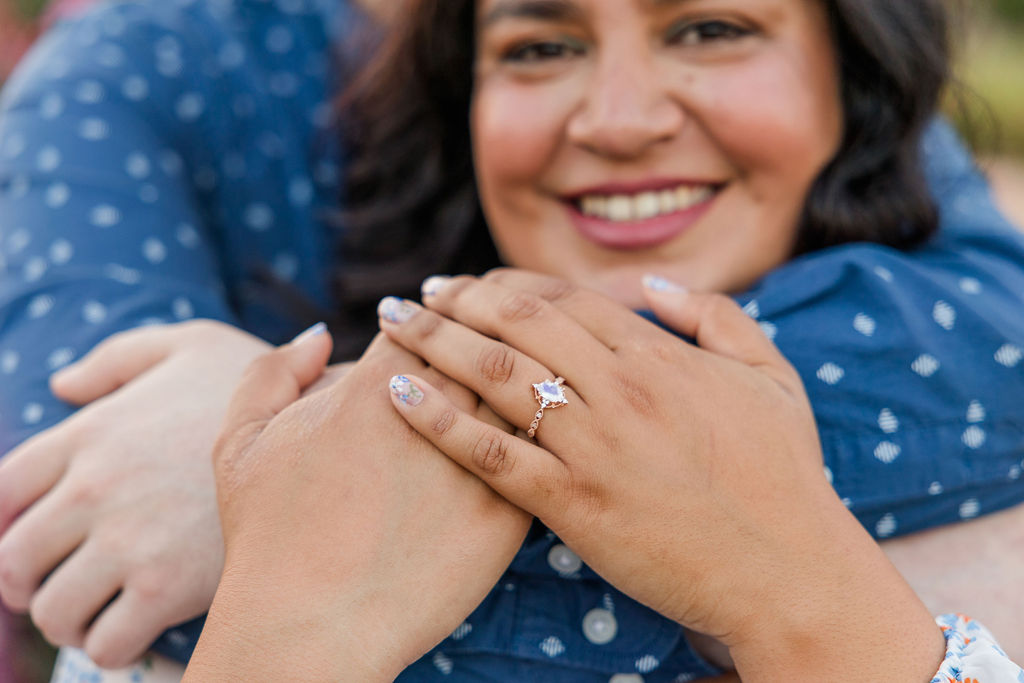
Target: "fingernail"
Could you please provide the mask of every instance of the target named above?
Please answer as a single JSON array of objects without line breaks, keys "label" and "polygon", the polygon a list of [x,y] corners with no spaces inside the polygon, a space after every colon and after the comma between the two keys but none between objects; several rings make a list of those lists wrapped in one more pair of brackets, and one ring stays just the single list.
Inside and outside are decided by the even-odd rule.
[{"label": "fingernail", "polygon": [[327,325],[323,322],[319,322],[306,330],[295,337],[289,344],[292,345],[297,345],[302,343],[313,337],[317,336],[327,331]]},{"label": "fingernail", "polygon": [[435,296],[444,288],[451,279],[450,276],[436,275],[428,278],[424,281],[421,287],[421,291],[424,296]]},{"label": "fingernail", "polygon": [[413,406],[418,406],[424,400],[424,394],[408,377],[401,375],[397,375],[390,380],[389,387],[393,395],[403,404]]},{"label": "fingernail", "polygon": [[670,281],[655,275],[645,275],[643,279],[643,285],[650,290],[656,292],[683,294],[689,291],[686,287]]},{"label": "fingernail", "polygon": [[382,318],[390,322],[398,324],[406,322],[419,311],[419,307],[407,300],[401,299],[394,297],[386,297],[379,302],[378,311],[378,315]]}]

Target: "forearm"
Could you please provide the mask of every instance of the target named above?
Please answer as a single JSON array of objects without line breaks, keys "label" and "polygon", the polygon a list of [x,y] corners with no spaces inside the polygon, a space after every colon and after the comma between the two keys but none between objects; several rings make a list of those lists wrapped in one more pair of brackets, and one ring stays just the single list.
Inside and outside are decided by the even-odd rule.
[{"label": "forearm", "polygon": [[1024,609],[1024,595],[1020,590],[1020,577],[1024,575],[1024,506],[1019,506],[993,515],[885,542],[881,547],[933,614],[960,613],[968,614],[982,622],[998,637],[1003,648],[1014,661],[1024,661],[1024,635],[1020,628],[1020,616]]},{"label": "forearm", "polygon": [[[366,624],[340,614],[322,614],[322,606],[309,594],[293,596],[298,602],[284,599],[286,591],[269,588],[265,591],[258,590],[248,576],[235,580],[227,576],[219,587],[201,637],[182,683],[201,683],[218,680],[273,681],[287,680],[322,681],[356,680],[371,683],[392,681],[400,669],[386,666],[387,653],[373,650],[374,640],[358,637],[366,632]],[[337,637],[347,633],[349,638]]]},{"label": "forearm", "polygon": [[765,598],[755,628],[730,650],[743,681],[797,680],[801,681],[842,680],[863,669],[868,658],[872,669],[884,673],[884,680],[898,682],[930,681],[945,655],[945,641],[931,614],[852,516],[833,515],[833,521],[823,526],[821,540],[809,553],[808,562],[796,563],[786,579],[772,585],[781,588]]}]

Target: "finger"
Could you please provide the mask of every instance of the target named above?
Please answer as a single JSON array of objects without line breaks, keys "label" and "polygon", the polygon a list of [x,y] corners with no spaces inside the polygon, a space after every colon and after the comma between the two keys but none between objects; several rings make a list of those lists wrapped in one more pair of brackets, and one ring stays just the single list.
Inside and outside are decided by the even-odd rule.
[{"label": "finger", "polygon": [[97,556],[94,544],[86,542],[60,565],[46,580],[31,600],[30,613],[33,621],[49,642],[58,646],[82,647],[88,626],[95,616],[117,593],[121,586],[121,575],[109,558]]},{"label": "finger", "polygon": [[532,293],[544,299],[573,318],[606,346],[612,349],[618,348],[622,343],[624,335],[633,333],[637,320],[636,313],[616,301],[591,290],[573,285],[562,279],[514,268],[498,268],[487,273],[483,279],[513,290]]},{"label": "finger", "polygon": [[457,463],[480,478],[499,494],[517,506],[549,523],[560,513],[558,502],[564,499],[567,470],[563,463],[549,452],[461,411],[438,391],[416,376],[395,376],[389,385],[393,403],[398,411],[414,429]]},{"label": "finger", "polygon": [[591,376],[592,364],[614,360],[614,354],[607,344],[597,338],[575,318],[561,310],[538,294],[509,288],[491,280],[464,276],[439,280],[433,277],[424,283],[424,305],[487,336],[503,341],[561,375],[575,379]]},{"label": "finger", "polygon": [[[551,370],[505,343],[497,341],[414,303],[389,297],[380,302],[380,328],[393,339],[441,372],[474,391],[509,422],[523,428],[531,424],[538,407],[536,400],[530,400],[533,393],[532,385],[555,377]],[[562,386],[566,398],[579,409],[585,406],[585,397],[575,391],[577,387]]]},{"label": "finger", "polygon": [[264,424],[285,408],[297,400],[305,388],[313,383],[323,372],[330,356],[333,344],[325,325],[319,323],[297,337],[293,341],[266,354],[251,363],[235,391],[222,426],[221,435],[214,450],[215,456],[225,450],[224,440],[246,432],[248,427]]},{"label": "finger", "polygon": [[55,486],[67,469],[69,458],[74,449],[72,444],[69,423],[65,422],[39,433],[16,448],[0,461],[0,536],[2,536],[18,516]]},{"label": "finger", "polygon": [[745,314],[733,300],[723,295],[691,292],[680,286],[660,278],[650,277],[645,279],[645,295],[654,313],[663,323],[681,334],[693,338],[702,349],[737,361],[753,367],[768,366],[779,368],[788,368],[788,363],[755,321]]},{"label": "finger", "polygon": [[0,597],[10,609],[21,612],[29,608],[32,596],[49,573],[78,547],[84,539],[89,521],[86,515],[61,503],[68,494],[59,486],[45,496],[18,519],[0,541]]},{"label": "finger", "polygon": [[91,660],[103,669],[116,669],[126,667],[143,655],[160,633],[173,624],[166,623],[165,613],[156,603],[156,596],[129,585],[101,612],[86,634],[83,648]]},{"label": "finger", "polygon": [[157,325],[124,331],[110,336],[77,362],[64,368],[51,376],[50,381],[51,390],[58,398],[76,405],[84,405],[110,393],[142,374],[166,358],[174,348],[176,327],[172,325]]}]

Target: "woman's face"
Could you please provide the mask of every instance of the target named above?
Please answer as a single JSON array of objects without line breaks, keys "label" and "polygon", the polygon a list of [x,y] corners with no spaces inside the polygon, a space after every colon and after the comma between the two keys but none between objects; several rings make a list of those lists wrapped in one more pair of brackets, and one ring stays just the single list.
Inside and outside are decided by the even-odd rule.
[{"label": "woman's face", "polygon": [[632,306],[641,306],[641,277],[650,272],[698,290],[739,291],[789,258],[804,201],[812,182],[838,148],[842,127],[838,77],[825,8],[820,0],[477,0],[477,53],[472,115],[474,158],[481,200],[495,240],[507,264],[552,274],[598,290]]}]

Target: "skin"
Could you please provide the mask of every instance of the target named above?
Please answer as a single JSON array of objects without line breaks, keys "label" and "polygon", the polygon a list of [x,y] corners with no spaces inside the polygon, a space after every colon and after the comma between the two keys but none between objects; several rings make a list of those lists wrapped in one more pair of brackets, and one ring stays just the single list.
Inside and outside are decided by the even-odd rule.
[{"label": "skin", "polygon": [[198,321],[173,326],[146,328],[113,336],[81,361],[52,379],[53,392],[61,399],[85,407],[69,419],[25,442],[0,461],[0,596],[8,609],[28,613],[50,643],[84,648],[95,662],[113,669],[137,659],[165,628],[205,613],[216,587],[224,557],[209,454],[234,386],[252,360],[266,353],[271,346],[244,332],[218,323]]},{"label": "skin", "polygon": [[[708,56],[704,47],[669,48],[663,41],[666,21],[689,13],[678,8],[655,18],[627,14],[640,5],[589,2],[587,19],[561,28],[601,46],[601,52],[567,65],[554,83],[487,60],[483,40],[473,122],[484,201],[499,245],[511,262],[569,275],[570,279],[609,293],[634,306],[642,297],[638,276],[652,268],[694,287],[727,290],[738,288],[785,259],[799,200],[812,176],[831,154],[839,129],[830,47],[820,44],[822,33],[808,30],[822,21],[812,2],[763,2],[776,11],[751,17],[764,34],[741,45],[727,45]],[[694,175],[706,165],[713,180],[729,183],[704,221],[671,244],[641,253],[604,253],[570,233],[557,195],[570,188],[576,173],[622,173],[612,180],[636,180],[651,172]],[[656,73],[694,87],[694,93],[664,86],[637,67],[637,59],[657,66]],[[632,27],[630,40],[606,44],[593,37],[617,25]],[[185,395],[170,385],[152,387],[166,399]],[[755,132],[738,118],[756,109],[759,114]],[[729,3],[698,2],[688,7],[729,8]],[[208,458],[209,442],[192,450],[200,459]],[[798,82],[817,84],[811,93],[793,90]],[[516,94],[540,106],[518,109]],[[503,149],[500,134],[502,126],[514,126]],[[783,141],[799,145],[800,153],[785,154]],[[758,85],[741,88],[743,72]],[[734,99],[747,97],[744,109],[734,105]],[[224,411],[226,397],[210,408]],[[530,130],[541,132],[539,143],[531,139]],[[209,430],[216,420],[195,423]],[[559,260],[530,262],[554,254]],[[532,129],[521,123],[534,114]],[[823,124],[809,131],[807,121]],[[150,382],[153,377],[142,375],[137,382]],[[730,247],[717,256],[718,244]],[[709,252],[697,258],[700,245]],[[91,424],[99,430],[105,425],[97,420]],[[778,91],[790,96],[773,100]],[[109,472],[119,470],[111,459]],[[151,637],[161,629],[153,623]],[[586,177],[588,183],[606,179]],[[197,397],[183,398],[194,405]],[[543,235],[536,226],[551,230]]]},{"label": "skin", "polygon": [[[636,307],[644,303],[639,284],[644,273],[657,272],[691,288],[706,291],[738,291],[788,259],[805,196],[813,179],[836,152],[842,129],[837,72],[822,4],[805,0],[767,0],[755,3],[730,0],[695,0],[654,6],[646,0],[565,2],[561,14],[530,16],[524,3],[511,0],[484,0],[478,4],[477,68],[471,120],[478,184],[492,234],[507,264],[557,275]],[[678,237],[655,247],[631,251],[607,248],[583,238],[570,222],[564,199],[586,188],[613,183],[641,183],[657,179],[694,179],[721,187],[708,212]],[[737,35],[700,37],[723,26]]]},{"label": "skin", "polygon": [[928,611],[840,501],[824,477],[813,415],[796,372],[737,305],[723,296],[650,291],[650,303],[661,319],[697,342],[697,348],[600,296],[559,281],[519,271],[497,271],[483,278],[460,277],[432,287],[419,311],[403,322],[380,321],[388,336],[477,393],[505,419],[523,430],[537,408],[523,401],[523,389],[537,378],[563,376],[569,405],[545,415],[534,444],[479,422],[413,376],[426,398],[417,405],[394,400],[395,408],[426,438],[511,501],[539,517],[605,579],[659,613],[726,644],[743,681],[777,680],[788,675],[800,680],[838,680],[868,652],[888,681],[927,680],[938,668],[945,652],[944,640]]},{"label": "skin", "polygon": [[[381,337],[340,381],[299,401],[300,393],[318,377],[330,352],[330,336],[322,333],[282,349],[254,363],[238,388],[214,452],[221,516],[226,542],[225,572],[186,680],[223,680],[388,681],[454,630],[496,584],[523,541],[532,519],[414,433],[390,407],[386,392],[381,392],[396,365],[415,367],[443,385],[453,401],[499,429],[511,429],[470,392],[431,370],[412,354]],[[238,621],[239,610],[258,619]],[[302,440],[301,452],[288,447]]]}]

